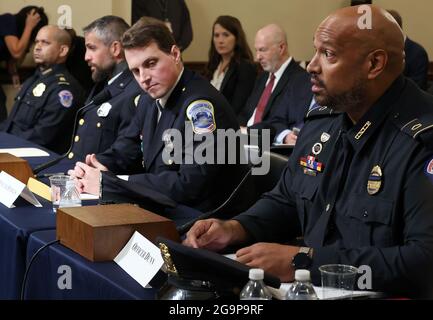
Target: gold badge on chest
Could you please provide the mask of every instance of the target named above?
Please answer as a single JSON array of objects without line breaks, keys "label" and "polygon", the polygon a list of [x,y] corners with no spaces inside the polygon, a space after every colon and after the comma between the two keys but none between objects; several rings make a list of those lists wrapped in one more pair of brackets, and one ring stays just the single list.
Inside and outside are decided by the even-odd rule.
[{"label": "gold badge on chest", "polygon": [[368,179],[367,187],[367,191],[369,195],[374,195],[378,193],[380,191],[382,184],[383,175],[381,167],[379,165],[375,165],[372,169]]},{"label": "gold badge on chest", "polygon": [[39,83],[33,90],[33,95],[36,97],[40,97],[42,96],[46,89],[46,85],[43,83]]}]

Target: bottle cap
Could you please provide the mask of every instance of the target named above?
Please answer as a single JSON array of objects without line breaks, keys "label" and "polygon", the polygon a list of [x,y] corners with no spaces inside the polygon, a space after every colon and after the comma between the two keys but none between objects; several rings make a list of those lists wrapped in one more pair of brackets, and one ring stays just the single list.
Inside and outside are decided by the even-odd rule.
[{"label": "bottle cap", "polygon": [[295,280],[298,281],[310,281],[311,279],[309,270],[301,269],[295,271]]},{"label": "bottle cap", "polygon": [[256,269],[254,268],[249,270],[249,279],[254,280],[263,280],[264,278],[264,271],[261,269]]}]

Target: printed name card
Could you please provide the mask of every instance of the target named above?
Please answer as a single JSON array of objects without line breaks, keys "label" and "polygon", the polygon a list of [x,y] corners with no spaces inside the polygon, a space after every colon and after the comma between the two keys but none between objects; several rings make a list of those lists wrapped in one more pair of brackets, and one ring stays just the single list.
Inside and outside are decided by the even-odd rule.
[{"label": "printed name card", "polygon": [[161,254],[160,249],[136,231],[126,245],[114,259],[115,262],[143,287],[146,287],[160,269],[164,263]]},{"label": "printed name card", "polygon": [[43,207],[40,203],[35,197],[33,193],[28,189],[26,185],[12,176],[7,173],[3,171],[0,174],[0,202],[9,208],[14,208],[13,204],[17,199],[20,196],[32,204],[37,207]]}]

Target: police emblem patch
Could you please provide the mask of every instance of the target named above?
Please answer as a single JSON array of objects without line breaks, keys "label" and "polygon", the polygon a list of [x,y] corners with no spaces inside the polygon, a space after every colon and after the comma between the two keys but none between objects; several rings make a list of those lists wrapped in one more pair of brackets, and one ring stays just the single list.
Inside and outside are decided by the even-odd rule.
[{"label": "police emblem patch", "polygon": [[427,165],[426,169],[426,173],[433,176],[433,158]]},{"label": "police emblem patch", "polygon": [[205,100],[198,100],[191,103],[188,107],[186,111],[186,115],[192,124],[193,130],[196,134],[200,134],[211,133],[216,129],[216,126],[214,114],[214,107],[209,101]]},{"label": "police emblem patch", "polygon": [[46,89],[46,85],[43,83],[39,83],[33,90],[33,95],[36,97],[40,97],[42,96]]},{"label": "police emblem patch", "polygon": [[58,93],[60,103],[63,107],[68,108],[72,106],[73,100],[73,95],[70,91],[66,90],[63,90]]},{"label": "police emblem patch", "polygon": [[368,179],[367,187],[367,191],[369,195],[373,195],[377,194],[380,190],[382,183],[382,170],[380,166],[377,165],[373,167],[373,168]]}]

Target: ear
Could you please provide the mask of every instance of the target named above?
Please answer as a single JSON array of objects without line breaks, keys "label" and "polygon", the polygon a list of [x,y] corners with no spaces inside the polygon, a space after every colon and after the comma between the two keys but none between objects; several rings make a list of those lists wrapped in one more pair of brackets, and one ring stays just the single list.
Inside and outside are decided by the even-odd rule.
[{"label": "ear", "polygon": [[179,64],[181,60],[181,52],[179,48],[175,45],[173,45],[171,49],[170,55],[172,56],[176,63],[177,64]]},{"label": "ear", "polygon": [[69,52],[70,48],[66,45],[62,45],[60,46],[60,50],[59,57],[61,57],[62,58],[67,56]]},{"label": "ear", "polygon": [[121,57],[122,55],[122,47],[120,42],[118,41],[113,41],[110,46],[110,53],[111,53],[113,57]]},{"label": "ear", "polygon": [[369,80],[376,79],[385,69],[387,65],[388,59],[388,55],[386,51],[384,50],[379,49],[370,53],[367,58],[368,64],[368,78]]}]

